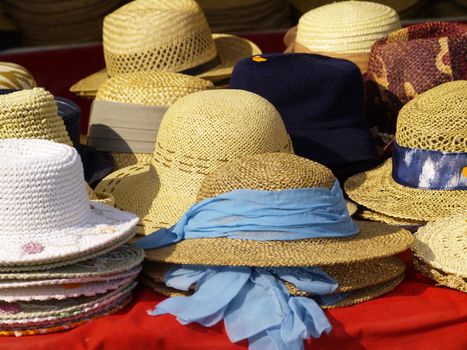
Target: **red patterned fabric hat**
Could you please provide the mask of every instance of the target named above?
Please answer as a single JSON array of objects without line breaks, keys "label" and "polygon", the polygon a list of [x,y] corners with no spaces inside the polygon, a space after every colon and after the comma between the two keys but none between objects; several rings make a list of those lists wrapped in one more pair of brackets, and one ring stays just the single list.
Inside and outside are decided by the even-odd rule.
[{"label": "red patterned fabric hat", "polygon": [[429,22],[412,26],[392,32],[386,37],[376,42],[372,48],[370,55],[368,73],[366,79],[367,109],[370,126],[377,127],[379,132],[394,134],[398,112],[405,104],[421,93],[441,84],[451,81],[467,79],[467,24],[440,22]]}]

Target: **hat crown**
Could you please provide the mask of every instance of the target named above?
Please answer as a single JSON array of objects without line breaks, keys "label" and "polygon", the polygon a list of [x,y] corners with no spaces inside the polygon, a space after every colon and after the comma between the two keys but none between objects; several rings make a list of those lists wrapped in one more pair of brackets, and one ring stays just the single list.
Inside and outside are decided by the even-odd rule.
[{"label": "hat crown", "polygon": [[419,95],[405,105],[401,110],[398,117],[397,125],[396,140],[399,145],[408,148],[425,149],[446,152],[467,152],[467,81],[461,80],[446,83],[431,89]]},{"label": "hat crown", "polygon": [[119,74],[109,79],[100,86],[96,96],[96,100],[102,100],[126,103],[133,103],[156,106],[170,106],[179,98],[188,94],[214,87],[212,83],[206,80],[187,75],[169,72],[133,72]]},{"label": "hat crown", "polygon": [[19,89],[17,90],[25,89],[30,89],[36,86],[36,84],[33,77],[29,71],[23,67],[14,63],[8,62],[0,62],[0,89]]},{"label": "hat crown", "polygon": [[24,90],[0,96],[0,138],[42,139],[46,139],[57,142],[71,145],[71,142],[62,119],[58,115],[58,108],[53,96],[43,88],[33,88],[35,89]]},{"label": "hat crown", "polygon": [[377,3],[362,1],[343,1],[322,6],[311,10],[306,13],[300,18],[297,29],[296,41],[313,51],[351,53],[369,53],[372,45],[375,41],[383,37],[392,31],[401,27],[397,12],[393,9],[387,6]]},{"label": "hat crown", "polygon": [[0,178],[2,182],[0,186],[0,220],[3,232],[42,232],[43,234],[58,229],[81,223],[90,215],[90,208],[85,187],[81,160],[76,150],[69,146],[44,140],[30,140],[6,139],[0,141]]},{"label": "hat crown", "polygon": [[103,37],[104,53],[107,70],[110,75],[136,71],[167,71],[176,72],[195,67],[216,58],[217,52],[208,23],[199,5],[193,0],[136,0],[122,7],[104,18]]},{"label": "hat crown", "polygon": [[284,153],[268,153],[246,156],[229,162],[216,169],[206,176],[201,185],[197,197],[198,201],[208,198],[219,196],[224,193],[240,189],[266,190],[271,191],[292,189],[299,188],[331,188],[335,180],[334,176],[330,170],[324,166],[318,163],[292,154]]}]

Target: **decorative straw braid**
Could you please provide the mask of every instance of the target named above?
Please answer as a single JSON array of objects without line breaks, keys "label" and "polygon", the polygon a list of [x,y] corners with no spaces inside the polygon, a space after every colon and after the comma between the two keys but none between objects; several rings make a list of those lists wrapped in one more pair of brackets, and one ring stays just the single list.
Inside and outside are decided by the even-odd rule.
[{"label": "decorative straw braid", "polygon": [[143,166],[137,165],[122,169],[109,175],[97,186],[96,190],[112,194],[115,198],[117,207],[135,213],[141,218],[140,233],[150,233],[161,227],[168,227],[174,224],[189,207],[195,203],[200,184],[208,173],[231,160],[250,154],[260,154],[268,152],[292,152],[291,144],[282,120],[273,105],[258,95],[242,90],[219,90],[199,91],[186,96],[175,102],[165,114],[158,133],[154,155],[150,165]]},{"label": "decorative straw braid", "polygon": [[32,75],[28,70],[21,66],[14,63],[6,62],[0,62],[0,89],[14,89],[18,90],[27,89],[31,89],[35,87],[36,83]]},{"label": "decorative straw braid", "polygon": [[452,275],[456,275],[462,278],[467,278],[467,213],[464,213],[439,219],[426,225],[418,230],[414,237],[412,249],[417,257],[426,264],[436,269]]},{"label": "decorative straw braid", "polygon": [[[321,238],[285,241],[261,241],[221,238],[188,239],[171,246],[146,251],[147,260],[170,263],[233,266],[301,266],[330,265],[368,260],[393,255],[408,248],[412,240],[410,233],[405,230],[378,223],[359,222],[360,234],[344,238]],[[310,160],[286,153],[270,153],[266,154],[246,156],[228,163],[207,175],[201,184],[197,200],[201,200],[213,196],[239,189],[270,190],[283,190],[293,188],[330,188],[335,179],[331,171],[324,166]]]},{"label": "decorative straw braid", "polygon": [[[455,81],[440,85],[417,96],[403,107],[399,114],[397,125],[396,140],[399,145],[404,147],[445,152],[467,152],[467,87],[467,81]],[[385,215],[406,220],[429,221],[453,214],[467,212],[467,190],[431,190],[414,188],[401,185],[395,182],[392,177],[392,163],[389,159],[382,165],[372,170],[353,176],[347,180],[344,187],[347,194],[352,200],[372,210]]]},{"label": "decorative straw braid", "polygon": [[413,260],[416,269],[428,277],[435,281],[439,285],[441,285],[467,293],[467,278],[455,274],[447,273],[441,270],[435,268],[426,263],[414,255]]},{"label": "decorative straw braid", "polygon": [[363,1],[345,1],[319,7],[308,12],[301,17],[298,24],[296,41],[310,50],[320,52],[355,53],[369,53],[374,42],[388,34],[390,32],[401,27],[397,13],[391,8],[387,6],[375,3]]}]

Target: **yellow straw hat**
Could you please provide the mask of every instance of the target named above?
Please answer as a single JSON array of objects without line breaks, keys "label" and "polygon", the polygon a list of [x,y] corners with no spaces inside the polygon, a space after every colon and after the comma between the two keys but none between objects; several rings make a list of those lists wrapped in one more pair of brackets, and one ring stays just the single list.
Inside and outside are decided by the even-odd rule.
[{"label": "yellow straw hat", "polygon": [[164,71],[184,73],[215,81],[224,80],[231,75],[234,66],[239,60],[262,52],[254,43],[236,36],[224,34],[212,34],[206,19],[199,5],[193,0],[136,0],[122,7],[105,17],[103,28],[103,43],[106,69],[80,81],[69,90],[82,95],[92,96],[98,90],[98,83],[102,83],[107,77],[117,74],[138,71]]},{"label": "yellow straw hat", "polygon": [[343,1],[322,6],[305,13],[300,19],[298,25],[294,52],[310,52],[334,57],[348,59],[358,65],[363,74],[367,71],[369,55],[373,43],[382,38],[392,31],[401,28],[399,17],[396,11],[389,7],[381,4],[364,1]]},{"label": "yellow straw hat", "polygon": [[355,217],[362,220],[375,221],[385,223],[391,225],[402,227],[411,231],[412,232],[416,231],[419,227],[424,225],[427,223],[424,221],[413,220],[407,219],[402,219],[383,214],[369,209],[362,207],[357,210]]},{"label": "yellow straw hat", "polygon": [[456,289],[467,292],[467,212],[443,218],[436,220],[419,229],[415,234],[412,249],[414,253],[414,262],[419,270],[436,281],[440,284]]},{"label": "yellow straw hat", "polygon": [[37,85],[31,73],[25,68],[21,66],[14,63],[8,62],[0,62],[0,89],[14,89],[18,90],[27,89],[31,89]]},{"label": "yellow straw hat", "polygon": [[[0,95],[0,139],[10,138],[27,139],[43,139],[65,144],[71,146],[72,144],[67,132],[62,118],[58,117],[58,108],[53,95],[42,88],[33,88],[4,95]],[[113,205],[113,200],[112,196],[93,192],[91,188],[87,187],[89,199],[109,205]]]},{"label": "yellow straw hat", "polygon": [[[461,188],[467,183],[467,116],[467,81],[455,81],[440,85],[419,95],[404,106],[398,116],[396,136],[393,146],[393,152],[399,149],[400,156],[394,157],[375,169],[352,176],[345,183],[345,191],[352,200],[378,213],[397,218],[421,221],[430,221],[453,214],[467,212],[467,191]],[[455,157],[456,159],[450,167],[445,167],[446,162],[435,161],[440,158]],[[432,184],[437,178],[448,177],[443,186]],[[406,169],[406,175],[395,180],[394,173],[399,174],[399,169]],[[453,182],[458,182],[459,186],[451,187]],[[418,162],[419,157],[425,157],[425,160]]]},{"label": "yellow straw hat", "polygon": [[174,103],[167,111],[161,123],[157,137],[155,150],[150,164],[130,166],[110,174],[97,186],[96,191],[108,193],[114,196],[117,207],[136,214],[141,218],[139,233],[148,234],[162,227],[172,226],[195,201],[200,184],[208,173],[230,160],[239,158],[245,155],[269,152],[292,152],[292,146],[281,117],[273,105],[263,98],[250,92],[239,90],[225,90],[220,89],[197,92],[183,97]]},{"label": "yellow straw hat", "polygon": [[[274,266],[302,266],[331,265],[364,261],[394,255],[408,248],[412,241],[411,234],[406,230],[384,224],[371,222],[357,222],[360,230],[358,234],[343,238],[321,238],[275,241],[261,241],[226,238],[198,238],[186,239],[172,245],[156,249],[146,250],[146,260],[169,263],[226,266],[255,266],[259,267]],[[336,179],[329,169],[319,163],[287,153],[269,153],[266,154],[246,156],[229,162],[208,174],[201,185],[197,197],[198,201],[225,193],[240,189],[267,190],[283,190],[295,188],[331,188]]]},{"label": "yellow straw hat", "polygon": [[109,79],[100,86],[91,110],[88,134],[88,145],[103,151],[112,152],[117,169],[140,163],[150,163],[153,154],[156,136],[163,116],[170,105],[180,98],[191,93],[215,87],[211,82],[196,77],[170,72],[134,72],[118,74]]}]

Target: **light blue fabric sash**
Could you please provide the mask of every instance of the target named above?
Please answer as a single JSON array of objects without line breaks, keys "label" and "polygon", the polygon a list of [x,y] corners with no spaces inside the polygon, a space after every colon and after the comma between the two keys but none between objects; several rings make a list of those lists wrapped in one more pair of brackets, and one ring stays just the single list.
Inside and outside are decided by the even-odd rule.
[{"label": "light blue fabric sash", "polygon": [[262,241],[277,240],[294,240],[325,237],[343,237],[357,234],[359,229],[349,215],[340,185],[336,180],[331,189],[319,188],[305,188],[275,191],[249,190],[243,189],[230,192],[204,200],[192,206],[171,229],[161,229],[139,240],[135,244],[138,248],[149,249],[157,248],[176,243],[184,239],[227,237],[231,238]]},{"label": "light blue fabric sash", "polygon": [[194,322],[210,327],[223,319],[229,338],[233,343],[248,338],[250,350],[284,349],[303,349],[303,339],[311,337],[317,338],[323,333],[329,333],[332,328],[324,313],[317,303],[311,298],[291,296],[281,279],[296,283],[300,289],[317,295],[334,293],[337,287],[337,283],[333,279],[317,268],[267,268],[181,266],[171,270],[164,277],[166,285],[177,289],[186,290],[195,284],[197,289],[193,295],[186,297],[172,297],[161,302],[150,314],[155,315],[172,314],[183,324]]},{"label": "light blue fabric sash", "polygon": [[457,153],[449,153],[437,151],[408,148],[402,147],[395,142],[393,143],[392,170],[392,178],[398,183],[404,186],[415,188],[437,190],[467,190],[467,153],[463,152]]}]

